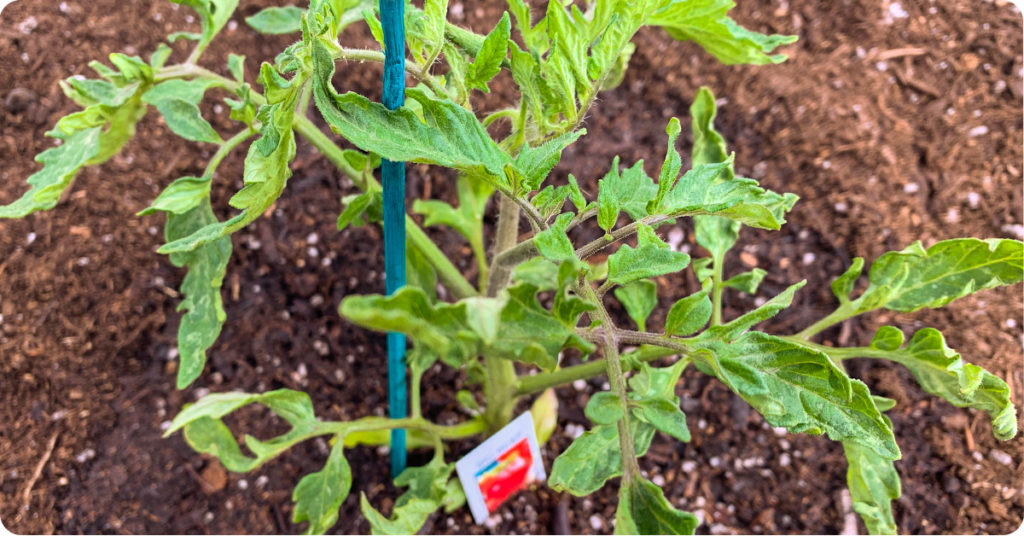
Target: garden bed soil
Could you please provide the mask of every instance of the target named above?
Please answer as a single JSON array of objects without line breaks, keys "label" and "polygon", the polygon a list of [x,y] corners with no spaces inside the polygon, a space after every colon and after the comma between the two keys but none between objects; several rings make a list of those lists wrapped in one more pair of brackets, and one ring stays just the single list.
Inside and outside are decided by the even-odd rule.
[{"label": "garden bed soil", "polygon": [[[134,217],[176,176],[200,174],[212,150],[174,138],[152,111],[121,155],[101,166],[84,170],[59,208],[0,225],[0,520],[18,533],[292,533],[290,491],[303,475],[320,469],[328,452],[325,441],[304,442],[251,474],[232,474],[189,449],[179,434],[163,440],[162,429],[181,406],[208,391],[290,389],[306,390],[323,419],[348,419],[385,412],[384,337],[349,325],[335,313],[344,295],[383,291],[381,233],[374,226],[335,230],[340,198],[355,189],[302,141],[287,190],[270,213],[236,235],[224,291],[228,320],[201,379],[183,392],[174,389],[179,270],[153,251],[162,243],[162,216]],[[568,150],[554,175],[561,182],[571,170],[590,194],[616,154],[627,164],[642,158],[652,174],[665,153],[665,123],[674,115],[687,122],[689,104],[699,85],[709,85],[720,99],[719,127],[736,152],[737,172],[802,197],[781,232],[744,231],[727,272],[759,266],[770,272],[758,295],[767,298],[804,277],[809,281],[791,309],[769,322],[768,331],[790,334],[834,306],[828,285],[857,255],[870,259],[920,238],[926,243],[959,236],[1022,238],[1022,17],[1006,2],[746,2],[734,11],[737,20],[758,31],[800,34],[783,66],[721,66],[692,43],[673,42],[657,28],[641,31],[627,77],[617,89],[604,93],[585,123],[590,134]],[[722,385],[690,368],[677,386],[694,440],[687,445],[658,437],[640,465],[675,504],[702,516],[701,533],[838,533],[853,517],[845,493],[845,463],[840,446],[821,437],[777,433]],[[42,134],[75,105],[62,95],[56,81],[73,74],[92,75],[85,63],[113,52],[148,55],[168,32],[198,28],[187,9],[163,2],[21,0],[0,13],[0,204],[24,192],[23,179],[39,168],[32,157],[53,144]],[[848,367],[877,393],[899,401],[890,414],[902,452],[903,495],[893,507],[901,533],[1009,533],[1024,519],[1024,439],[997,442],[985,414],[956,408],[921,391],[907,371],[894,365],[857,360]],[[965,357],[1007,380],[1018,409],[1024,392],[1020,286],[962,299],[946,309],[909,315],[881,313],[850,321],[823,334],[825,344],[866,344],[879,325],[940,328]],[[502,509],[495,527],[475,526],[467,510],[430,518],[424,532],[610,533],[616,500],[612,484],[589,498],[573,498],[543,487],[520,494]],[[332,531],[363,534],[370,529],[357,510],[360,492],[387,513],[396,495],[388,479],[387,456],[373,448],[357,448],[345,452],[354,471],[353,488]],[[245,52],[248,79],[294,37],[258,37],[241,20],[269,2],[242,2],[233,22],[207,53],[204,64],[219,71],[228,51]],[[587,423],[581,409],[603,378],[558,389],[561,424],[544,451],[547,465]],[[453,394],[464,378],[450,371],[427,374],[424,413],[445,422],[460,418]],[[409,174],[409,196],[453,197],[450,174],[415,164]],[[455,22],[488,31],[504,3],[452,2]],[[380,70],[375,64],[339,65],[338,87],[378,94]],[[223,218],[227,197],[241,185],[241,154],[234,154],[221,166],[214,191],[215,206]],[[281,427],[264,412],[246,410],[228,420],[237,429],[265,438]],[[429,231],[470,275],[474,271],[469,250],[452,232]],[[661,279],[662,306],[694,290],[694,281],[678,274]],[[726,317],[753,306],[754,297],[728,295]],[[480,102],[486,108],[515,97],[508,86]],[[693,245],[691,230],[683,222],[684,244]],[[454,444],[453,459],[473,445]],[[221,133],[235,127],[215,119]],[[661,325],[664,307],[651,322]]]}]

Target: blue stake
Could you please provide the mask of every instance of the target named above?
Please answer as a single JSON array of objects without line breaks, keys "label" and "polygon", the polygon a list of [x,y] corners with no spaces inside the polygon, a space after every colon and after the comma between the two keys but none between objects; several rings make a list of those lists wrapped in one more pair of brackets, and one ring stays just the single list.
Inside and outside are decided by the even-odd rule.
[{"label": "blue stake", "polygon": [[[388,295],[405,285],[406,244],[404,200],[405,194],[405,163],[386,160],[382,161],[383,209],[386,291]],[[404,103],[405,73],[404,65],[405,59],[404,0],[379,0],[385,53],[382,101],[386,108],[393,110],[401,107]],[[404,334],[391,332],[387,336],[389,407],[391,419],[406,418],[407,404],[405,361],[406,340]],[[394,428],[391,433],[390,459],[392,476],[397,477],[406,467],[406,430]]]}]

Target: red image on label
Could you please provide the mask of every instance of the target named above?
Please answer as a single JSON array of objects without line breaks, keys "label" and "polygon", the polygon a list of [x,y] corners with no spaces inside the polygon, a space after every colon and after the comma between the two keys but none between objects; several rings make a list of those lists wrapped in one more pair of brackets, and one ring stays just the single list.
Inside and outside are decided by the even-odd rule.
[{"label": "red image on label", "polygon": [[489,512],[493,512],[512,494],[522,488],[531,480],[533,461],[528,439],[524,438],[500,455],[494,462],[476,473],[476,480]]}]

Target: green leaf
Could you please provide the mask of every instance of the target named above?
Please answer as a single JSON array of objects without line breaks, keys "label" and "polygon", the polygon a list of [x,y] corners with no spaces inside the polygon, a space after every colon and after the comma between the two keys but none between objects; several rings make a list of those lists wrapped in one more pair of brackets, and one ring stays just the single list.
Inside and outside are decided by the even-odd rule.
[{"label": "green leaf", "polygon": [[151,54],[149,63],[151,68],[157,70],[162,68],[165,64],[172,52],[172,49],[164,43],[159,43],[153,53]]},{"label": "green leaf", "polygon": [[707,288],[677,301],[671,308],[666,318],[665,333],[669,335],[687,336],[696,332],[705,326],[711,318],[712,310],[712,305]]},{"label": "green leaf", "polygon": [[496,26],[486,37],[473,63],[469,66],[466,78],[466,84],[468,88],[481,90],[489,93],[487,83],[498,74],[507,54],[511,25],[509,16],[506,11]]},{"label": "green leaf", "polygon": [[892,461],[877,456],[873,450],[851,440],[842,442],[845,455],[848,461],[847,482],[853,503],[853,508],[861,517],[870,534],[897,534],[897,527],[892,513],[891,502],[899,498],[901,491],[900,477]]},{"label": "green leaf", "polygon": [[656,368],[646,364],[641,365],[640,371],[629,379],[629,386],[631,390],[628,395],[633,417],[651,425],[656,429],[670,436],[685,442],[690,441],[690,435],[686,422],[685,415],[680,408],[680,399],[675,393],[675,389],[682,372],[686,365],[686,361],[678,361],[670,367]]},{"label": "green leaf", "polygon": [[647,211],[649,212],[660,207],[674,184],[681,168],[681,158],[675,146],[676,140],[681,131],[680,121],[674,117],[670,119],[665,131],[668,134],[666,155],[659,173],[658,187],[654,200],[648,202]]},{"label": "green leaf", "polygon": [[862,312],[881,307],[895,311],[910,312],[923,308],[935,308],[943,306],[958,298],[989,288],[1018,283],[1024,278],[1024,245],[1018,240],[961,238],[941,241],[925,250],[919,241],[898,252],[886,252],[872,264],[869,274],[869,287],[857,301],[857,311]]},{"label": "green leaf", "polygon": [[549,228],[542,231],[534,237],[534,243],[542,256],[551,261],[557,263],[567,261],[579,266],[580,261],[576,255],[572,243],[566,234],[566,229],[573,218],[572,213],[564,213],[559,215]]},{"label": "green leaf", "polygon": [[259,459],[243,454],[238,443],[228,427],[219,419],[203,416],[188,423],[184,428],[184,436],[186,441],[194,451],[215,456],[227,470],[235,472],[247,472],[252,470],[262,463]]},{"label": "green leaf", "polygon": [[787,58],[781,54],[769,55],[777,46],[791,43],[797,41],[797,36],[777,35],[765,35],[744,29],[727,16],[727,12],[735,5],[731,0],[669,0],[648,19],[645,24],[663,27],[669,35],[678,40],[693,40],[724,64],[757,64],[780,63]]},{"label": "green leaf", "polygon": [[97,127],[85,130],[81,130],[67,137],[60,146],[48,149],[36,156],[36,161],[44,165],[43,169],[30,176],[27,181],[31,188],[17,200],[8,205],[0,206],[0,218],[20,218],[39,210],[47,210],[54,207],[79,170],[97,154],[100,149],[101,127]]},{"label": "green leaf", "polygon": [[[501,312],[500,337],[488,348],[488,352],[499,357],[535,364],[546,370],[552,370],[557,364],[558,355],[561,350],[570,347],[578,349],[584,356],[594,351],[594,346],[577,335],[575,329],[579,316],[589,307],[573,301],[563,308],[569,310],[557,315],[543,308],[537,298],[538,288],[528,283],[521,283],[505,290],[502,294],[505,304]],[[565,293],[564,285],[555,291]],[[559,309],[560,303],[555,303],[554,308]]]},{"label": "green leaf", "polygon": [[200,49],[204,49],[229,20],[238,4],[238,0],[170,0],[176,3],[189,6],[195,10],[200,17],[202,30],[198,38]]},{"label": "green leaf", "polygon": [[189,235],[165,244],[157,252],[164,253],[190,251],[201,245],[226,236],[244,227],[262,215],[280,196],[291,173],[289,165],[295,154],[296,145],[291,125],[297,98],[297,88],[292,86],[277,74],[269,64],[264,62],[260,78],[265,88],[269,104],[262,106],[257,116],[262,124],[261,137],[250,145],[245,161],[243,176],[244,187],[229,200],[229,205],[242,211],[227,221],[210,223]]},{"label": "green leaf", "polygon": [[639,161],[632,167],[619,173],[619,159],[615,156],[610,170],[599,183],[598,204],[599,209],[598,222],[601,228],[608,232],[614,227],[620,211],[624,211],[634,220],[638,220],[648,215],[646,208],[647,204],[656,194],[657,188],[653,181],[643,170],[643,160]]},{"label": "green leaf", "polygon": [[424,291],[428,298],[432,303],[437,301],[437,275],[436,271],[423,254],[415,247],[411,244],[407,242],[406,253],[406,263],[407,285],[415,286]]},{"label": "green leaf", "polygon": [[[595,426],[573,441],[567,449],[554,460],[548,482],[549,486],[556,491],[567,492],[577,496],[585,496],[601,488],[607,480],[622,474],[622,459],[617,424]],[[638,457],[644,455],[649,448],[655,429],[648,424],[634,419],[630,421],[634,443],[634,451]]]},{"label": "green leaf", "polygon": [[627,314],[633,319],[640,331],[646,331],[646,320],[657,305],[657,285],[653,280],[641,279],[615,289],[614,294],[626,310]]},{"label": "green leaf", "polygon": [[407,334],[416,345],[422,345],[439,355],[447,363],[458,366],[477,354],[479,336],[470,327],[466,314],[466,304],[461,302],[454,304],[441,303],[433,304],[422,289],[406,286],[389,296],[372,295],[348,296],[342,301],[339,308],[340,314],[357,325],[383,332],[393,331]]},{"label": "green leaf", "polygon": [[295,505],[292,518],[293,523],[310,522],[303,534],[323,534],[338,521],[338,511],[342,503],[349,493],[353,481],[349,465],[343,454],[344,443],[341,438],[337,438],[325,465],[322,470],[304,476],[296,486],[291,497]]},{"label": "green leaf", "polygon": [[184,214],[196,207],[205,199],[209,199],[210,181],[209,177],[198,177],[187,176],[177,179],[164,189],[149,207],[138,213],[138,215],[148,215],[160,211],[168,212],[176,214]]},{"label": "green leaf", "polygon": [[421,119],[408,106],[392,111],[354,92],[338,95],[330,83],[334,72],[334,62],[329,51],[319,40],[313,40],[314,78],[314,93],[316,105],[333,130],[361,149],[392,160],[433,164],[456,169],[472,174],[486,174],[495,186],[508,188],[504,167],[511,164],[511,158],[501,150],[471,112],[448,99],[435,99],[419,88],[409,88],[406,93],[407,98],[419,104],[423,114]]},{"label": "green leaf", "polygon": [[755,294],[760,284],[763,280],[767,273],[764,269],[756,268],[750,271],[741,273],[726,280],[722,283],[723,286],[735,289],[748,294]]},{"label": "green leaf", "polygon": [[255,394],[236,391],[208,394],[195,403],[187,406],[173,419],[170,426],[162,437],[168,437],[187,424],[203,417],[217,419],[251,403],[261,403],[272,409],[295,426],[314,424],[315,419],[311,402],[306,393],[287,389],[280,389],[260,394]]},{"label": "green leaf", "polygon": [[678,399],[675,403],[665,398],[650,398],[637,401],[638,409],[634,414],[638,418],[651,425],[658,430],[683,442],[689,442],[691,437],[686,422],[685,415],[679,406]]},{"label": "green leaf", "polygon": [[244,83],[244,71],[245,63],[244,65],[245,56],[232,53],[229,53],[227,65],[230,73],[231,73],[233,78],[240,83]]},{"label": "green leaf", "polygon": [[703,350],[693,353],[694,362],[704,373],[713,374],[761,413],[772,426],[785,427],[795,433],[827,434],[831,439],[839,441],[855,439],[886,459],[898,459],[900,455],[890,424],[875,406],[867,388],[862,382],[848,378],[825,354],[793,342],[755,331],[746,333],[730,343],[713,339],[699,345]]},{"label": "green leaf", "polygon": [[266,8],[249,17],[245,18],[245,22],[256,31],[263,34],[287,34],[301,31],[302,16],[306,11],[302,8],[290,5],[280,7],[276,6]]},{"label": "green leaf", "polygon": [[523,190],[532,191],[540,187],[550,172],[558,163],[565,148],[573,143],[581,136],[586,134],[585,128],[555,137],[537,147],[531,147],[524,145],[515,160],[515,166],[523,174]]},{"label": "green leaf", "polygon": [[483,216],[487,201],[493,192],[492,187],[483,181],[472,179],[464,175],[460,175],[457,182],[458,194],[460,203],[458,209],[445,202],[436,200],[415,200],[412,208],[413,212],[425,215],[423,226],[446,225],[455,230],[472,244],[481,239],[483,232]]},{"label": "green leaf", "polygon": [[[206,352],[218,338],[226,317],[220,291],[232,250],[231,238],[224,237],[203,245],[192,251],[172,254],[170,258],[174,265],[187,267],[188,271],[179,290],[184,297],[177,310],[186,310],[178,329],[178,347],[180,358],[177,379],[177,388],[182,389],[191,384],[202,372],[206,359]],[[192,201],[177,200],[173,203],[162,194],[154,203],[154,207],[168,212],[164,235],[169,242],[189,235],[204,226],[217,222],[208,199],[208,180],[198,202],[194,207],[182,212],[174,211]],[[191,188],[192,182],[183,183],[180,179],[167,188],[165,193],[177,184],[188,184]],[[178,197],[189,198],[190,194],[186,193]]]},{"label": "green leaf", "polygon": [[622,403],[617,394],[607,391],[602,391],[591,396],[585,408],[585,414],[588,419],[598,425],[609,425],[613,424],[622,418],[625,410]]},{"label": "green leaf", "polygon": [[396,500],[394,510],[390,519],[384,517],[370,505],[364,493],[361,497],[360,506],[364,515],[370,523],[373,534],[416,534],[422,527],[429,515],[441,507],[459,501],[459,492],[448,486],[450,476],[455,468],[455,464],[445,464],[442,458],[435,456],[429,463],[423,466],[406,468],[395,480],[395,486],[409,488]]},{"label": "green leaf", "polygon": [[678,510],[670,504],[661,488],[641,477],[637,476],[619,489],[619,502],[616,512],[615,534],[639,534],[650,535],[673,534],[693,534],[698,524],[698,519],[691,513]]},{"label": "green leaf", "polygon": [[993,434],[1000,440],[1008,440],[1014,437],[1017,431],[1016,410],[1009,397],[1009,388],[1003,380],[980,367],[964,361],[958,353],[947,346],[942,333],[933,328],[925,328],[916,332],[904,347],[902,332],[892,326],[883,326],[876,334],[865,356],[889,359],[907,367],[925,391],[943,398],[958,407],[969,407],[986,411],[992,419]]},{"label": "green leaf", "polygon": [[690,258],[686,253],[672,251],[669,246],[656,235],[650,226],[641,224],[637,229],[637,237],[638,243],[636,249],[624,243],[615,253],[608,257],[609,273],[608,281],[621,285],[640,279],[658,276],[683,270],[689,264]]},{"label": "green leaf", "polygon": [[834,280],[831,284],[832,291],[841,304],[848,303],[856,281],[860,276],[862,272],[865,260],[861,257],[857,257],[853,259],[850,267],[839,277]]},{"label": "green leaf", "polygon": [[158,84],[144,94],[142,98],[143,102],[154,105],[163,116],[168,127],[176,134],[188,140],[212,143],[221,143],[222,139],[209,123],[202,117],[198,105],[203,98],[205,91],[216,83],[204,80],[197,80],[187,81],[179,79],[174,79]]},{"label": "green leaf", "polygon": [[372,221],[375,215],[382,215],[382,192],[377,189],[371,189],[359,194],[345,197],[342,201],[345,207],[339,216],[337,222],[337,227],[339,231],[344,230],[347,226],[352,225],[357,227],[364,224],[364,214],[367,219]]},{"label": "green leaf", "polygon": [[755,310],[750,311],[723,325],[712,327],[706,332],[712,337],[729,340],[747,331],[750,327],[773,317],[781,311],[789,307],[796,292],[806,284],[806,279],[789,287],[784,291],[766,302]]}]

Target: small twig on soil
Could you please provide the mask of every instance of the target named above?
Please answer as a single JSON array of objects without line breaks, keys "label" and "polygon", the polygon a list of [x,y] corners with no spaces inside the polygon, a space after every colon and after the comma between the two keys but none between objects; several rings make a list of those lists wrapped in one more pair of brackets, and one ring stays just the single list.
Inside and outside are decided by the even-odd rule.
[{"label": "small twig on soil", "polygon": [[917,56],[928,53],[928,50],[924,48],[912,47],[893,49],[881,52],[877,54],[876,59],[882,61],[900,57]]},{"label": "small twig on soil", "polygon": [[21,494],[22,504],[20,511],[25,512],[29,509],[32,490],[41,476],[42,472],[50,458],[52,454],[59,435],[59,430],[53,433],[49,440],[45,451],[33,471],[33,472]]}]

